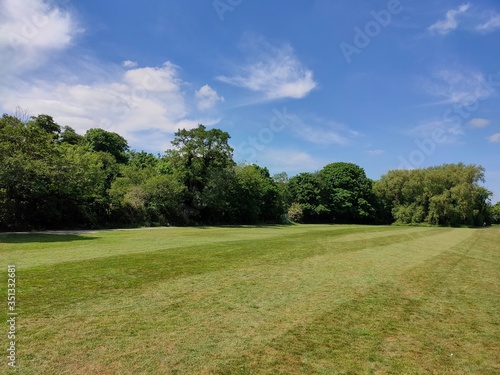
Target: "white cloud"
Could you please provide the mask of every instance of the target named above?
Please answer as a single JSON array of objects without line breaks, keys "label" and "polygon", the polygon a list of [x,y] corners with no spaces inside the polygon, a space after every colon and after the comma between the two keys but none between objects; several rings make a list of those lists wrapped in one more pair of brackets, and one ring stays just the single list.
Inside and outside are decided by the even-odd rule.
[{"label": "white cloud", "polygon": [[346,126],[331,120],[327,120],[313,116],[302,118],[296,115],[290,114],[286,117],[290,122],[288,126],[294,136],[301,140],[320,145],[347,144],[351,138],[360,135],[356,132],[351,130]]},{"label": "white cloud", "polygon": [[469,121],[469,125],[474,128],[481,128],[490,125],[491,121],[486,119],[480,118],[475,118]]},{"label": "white cloud", "polygon": [[442,144],[447,144],[458,143],[461,137],[464,133],[463,127],[455,122],[444,120],[430,120],[432,121],[423,122],[411,129],[408,133],[411,136],[418,139],[431,139]]},{"label": "white cloud", "polygon": [[500,28],[500,14],[492,14],[489,19],[485,22],[477,26],[476,29],[477,30],[481,32],[486,33],[494,31]]},{"label": "white cloud", "polygon": [[495,143],[500,143],[500,133],[496,133],[494,134],[489,137],[488,138],[490,142]]},{"label": "white cloud", "polygon": [[209,109],[214,107],[219,101],[221,102],[225,101],[223,97],[218,95],[216,91],[208,85],[203,85],[195,94],[196,99],[197,97],[198,103],[198,109],[203,110]]},{"label": "white cloud", "polygon": [[450,104],[459,103],[468,106],[475,104],[477,101],[486,99],[491,96],[494,90],[481,72],[451,69],[437,71],[431,78],[426,78],[422,80],[422,86],[428,93],[442,99],[438,102],[432,104]]},{"label": "white cloud", "polygon": [[77,34],[83,31],[71,13],[55,6],[46,0],[3,0],[0,4],[0,74],[20,74],[27,70],[38,67],[44,62],[56,51],[62,50],[70,46]]},{"label": "white cloud", "polygon": [[326,165],[328,161],[317,158],[306,152],[299,150],[289,148],[291,149],[266,149],[259,155],[260,159],[256,161],[262,165],[266,165],[272,173],[278,173],[284,171],[291,174],[307,171],[313,171],[321,169],[325,165]]},{"label": "white cloud", "polygon": [[291,46],[287,44],[281,47],[273,46],[262,40],[252,41],[250,49],[256,53],[248,63],[240,65],[236,70],[235,74],[228,76],[220,76],[216,78],[223,82],[250,90],[264,95],[264,100],[271,100],[283,98],[292,98],[299,99],[308,95],[317,85],[313,78],[313,72],[305,67],[295,55]]},{"label": "white cloud", "polygon": [[456,9],[454,9],[447,11],[446,15],[444,20],[440,20],[429,27],[428,30],[432,32],[436,32],[442,35],[446,35],[451,31],[456,29],[459,24],[457,18],[459,15],[464,13],[472,6],[468,3],[460,6]]},{"label": "white cloud", "polygon": [[149,150],[155,145],[146,138],[139,137],[137,133],[144,132],[151,134],[164,134],[163,140],[180,128],[194,128],[199,122],[209,126],[217,123],[218,119],[204,117],[199,115],[183,89],[185,84],[180,78],[178,72],[179,68],[170,62],[167,62],[160,67],[149,67],[133,69],[122,72],[118,79],[109,79],[98,84],[73,84],[49,81],[25,82],[15,87],[3,88],[0,92],[0,103],[6,113],[19,106],[26,109],[32,114],[47,113],[54,117],[55,121],[63,125],[69,125],[76,129],[80,134],[92,127],[98,127],[117,132],[126,138],[136,147],[144,147]]},{"label": "white cloud", "polygon": [[138,63],[134,61],[128,60],[126,60],[122,62],[122,66],[126,68],[134,68],[138,66]]}]

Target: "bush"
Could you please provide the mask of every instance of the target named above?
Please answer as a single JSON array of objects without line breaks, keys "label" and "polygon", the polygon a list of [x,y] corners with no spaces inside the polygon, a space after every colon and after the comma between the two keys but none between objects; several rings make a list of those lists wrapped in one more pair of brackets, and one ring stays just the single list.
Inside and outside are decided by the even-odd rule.
[{"label": "bush", "polygon": [[288,210],[288,214],[291,221],[297,223],[301,223],[303,220],[303,210],[300,204],[298,203],[292,203],[292,204]]}]

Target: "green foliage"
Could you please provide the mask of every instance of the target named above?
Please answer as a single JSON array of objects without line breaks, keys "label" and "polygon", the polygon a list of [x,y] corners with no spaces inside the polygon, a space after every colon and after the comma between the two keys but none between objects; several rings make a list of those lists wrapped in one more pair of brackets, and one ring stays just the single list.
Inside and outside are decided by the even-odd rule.
[{"label": "green foliage", "polygon": [[491,192],[478,184],[484,181],[484,169],[478,166],[459,163],[415,170],[394,170],[385,175],[375,185],[375,190],[380,199],[385,202],[386,207],[390,207],[394,218],[398,223],[411,224],[425,223],[435,225],[461,226],[460,225],[476,226],[481,225],[488,217],[488,202]]},{"label": "green foliage", "polygon": [[53,134],[56,139],[61,131],[61,126],[54,122],[53,118],[51,116],[44,114],[39,115],[31,117],[31,121],[27,124],[30,126],[36,127],[50,134]]},{"label": "green foliage", "polygon": [[89,152],[85,147],[63,143],[59,145],[54,138],[58,125],[51,124],[49,116],[39,116],[24,124],[4,116],[1,121],[0,132],[0,227],[8,229],[50,228],[76,225],[85,226],[99,225],[106,220],[106,191],[115,175],[114,169],[115,159],[106,154]]},{"label": "green foliage", "polygon": [[106,152],[114,156],[118,163],[125,163],[129,160],[126,153],[129,149],[127,141],[122,137],[116,133],[107,131],[99,128],[92,128],[87,131],[84,137],[86,143],[91,151],[97,151]]},{"label": "green foliage", "polygon": [[491,206],[490,211],[491,218],[491,222],[494,224],[500,224],[500,202],[497,202],[495,205]]},{"label": "green foliage", "polygon": [[64,126],[62,131],[60,135],[59,141],[62,143],[66,143],[74,145],[80,145],[84,144],[84,137],[76,133],[76,131],[72,128],[68,126]]},{"label": "green foliage", "polygon": [[238,207],[238,214],[242,221],[247,223],[266,222],[278,222],[281,216],[285,213],[281,200],[278,187],[275,181],[271,178],[268,170],[255,164],[250,165],[241,166],[235,170],[238,184],[237,188],[238,194],[235,202]]},{"label": "green foliage", "polygon": [[[182,129],[175,133],[175,139],[171,142],[175,149],[167,151],[165,158],[173,169],[180,180],[186,188],[184,199],[183,215],[187,224],[192,221],[194,215],[199,220],[207,216],[210,217],[210,209],[215,207],[208,207],[206,189],[210,189],[211,181],[221,175],[227,169],[235,165],[232,156],[233,149],[228,144],[230,137],[228,133],[218,129],[207,129],[201,124],[196,128],[190,130]],[[214,192],[212,188],[212,198]]]},{"label": "green foliage", "polygon": [[218,129],[208,129],[202,125],[190,130],[182,129],[175,133],[172,149],[158,156],[145,152],[130,151],[127,141],[119,135],[102,129],[89,129],[83,137],[69,126],[62,127],[50,116],[44,114],[24,120],[5,114],[0,119],[0,228],[4,230],[46,228],[198,224],[246,224],[282,222],[287,212],[291,221],[309,223],[385,223],[441,225],[477,225],[499,221],[500,208],[489,204],[490,192],[478,183],[483,181],[483,167],[454,164],[414,171],[391,171],[373,185],[361,167],[351,163],[330,163],[317,173],[302,173],[290,178],[284,172],[271,177],[268,169],[257,165],[235,165],[228,133]]},{"label": "green foliage", "polygon": [[319,178],[321,182],[322,196],[325,208],[332,213],[337,222],[352,223],[368,222],[373,219],[375,213],[374,204],[374,195],[372,189],[372,181],[366,177],[364,170],[360,167],[352,163],[339,162],[326,165],[319,173]]},{"label": "green foliage", "polygon": [[370,222],[374,220],[377,205],[377,201],[372,188],[372,181],[367,178],[363,169],[353,163],[333,163],[326,166],[317,173],[302,173],[290,179],[288,189],[292,201],[299,204],[302,210],[304,222],[330,222],[353,223]]},{"label": "green foliage", "polygon": [[289,219],[293,222],[298,223],[302,223],[303,221],[303,211],[301,205],[295,202],[289,207],[288,212]]},{"label": "green foliage", "polygon": [[[322,203],[321,190],[321,184],[317,174],[306,173],[301,173],[289,179],[289,190],[291,198],[290,199],[294,202],[300,204],[303,215],[303,221],[306,223],[320,222],[325,218],[319,217],[317,207]],[[320,210],[323,215],[326,216],[324,211]]]},{"label": "green foliage", "polygon": [[292,199],[289,187],[289,183],[290,179],[286,172],[282,172],[277,174],[272,177],[275,183],[277,188],[281,206],[285,208],[289,206],[292,202],[291,199]]},{"label": "green foliage", "polygon": [[[112,204],[113,215],[117,221],[123,224],[144,225],[169,225],[179,222],[179,208],[183,197],[184,187],[175,176],[158,174],[156,168],[156,163],[146,154],[140,154],[134,153],[131,159],[131,164],[121,167],[121,177],[117,177],[113,182],[109,191]],[[144,157],[147,163],[141,162]]]}]

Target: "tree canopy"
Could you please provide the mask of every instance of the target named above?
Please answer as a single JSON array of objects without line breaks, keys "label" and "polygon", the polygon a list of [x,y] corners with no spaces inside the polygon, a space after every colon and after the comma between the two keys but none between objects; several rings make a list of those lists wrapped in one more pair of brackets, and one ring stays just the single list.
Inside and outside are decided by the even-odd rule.
[{"label": "tree canopy", "polygon": [[378,195],[387,203],[395,220],[401,223],[424,223],[436,225],[481,225],[486,221],[490,221],[488,202],[491,192],[481,186],[479,182],[484,182],[484,168],[476,165],[466,165],[459,163],[423,169],[409,170],[395,170],[389,172],[376,182],[375,189]]},{"label": "tree canopy", "polygon": [[481,225],[485,222],[500,222],[500,203],[493,206],[488,202],[492,193],[481,185],[484,181],[484,168],[475,165],[451,164],[424,169],[390,171],[377,182],[368,179],[363,169],[354,163],[332,162],[317,172],[303,172],[289,178],[285,172],[271,177],[269,170],[256,164],[235,164],[229,133],[200,125],[192,129],[180,129],[175,133],[171,148],[163,154],[155,155],[142,151],[130,150],[127,140],[118,134],[97,128],[90,129],[82,136],[69,126],[59,126],[50,115],[44,115],[22,119],[5,114],[0,119],[0,229],[7,230],[89,227],[176,225],[281,223],[289,220],[306,223],[388,223],[446,225]]}]

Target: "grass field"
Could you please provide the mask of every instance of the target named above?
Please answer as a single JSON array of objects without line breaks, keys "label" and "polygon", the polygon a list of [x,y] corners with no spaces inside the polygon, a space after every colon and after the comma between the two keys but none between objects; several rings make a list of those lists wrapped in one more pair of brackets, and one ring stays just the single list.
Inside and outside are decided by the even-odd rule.
[{"label": "grass field", "polygon": [[[2,298],[7,301],[7,264],[15,264],[17,269],[17,369],[9,370],[6,355],[2,355],[1,373],[38,374],[438,374],[500,374],[500,228],[470,229],[353,226],[299,226],[190,228],[169,228],[99,232],[76,235],[37,234],[0,235]],[[7,349],[7,327],[5,323],[2,346]],[[7,305],[4,301],[3,316],[7,318]]]}]

